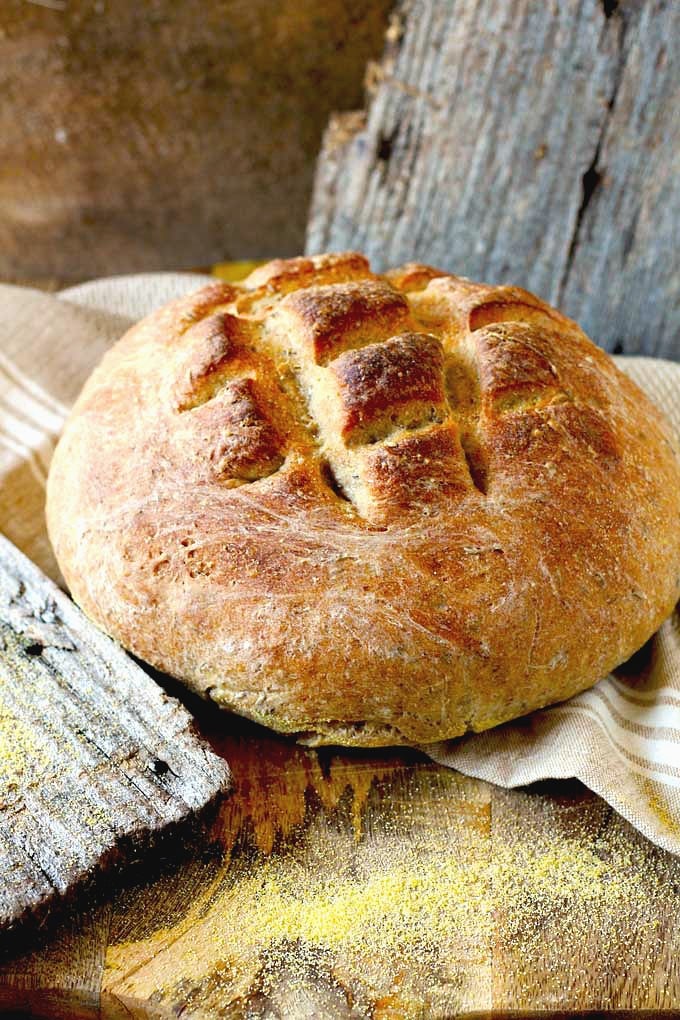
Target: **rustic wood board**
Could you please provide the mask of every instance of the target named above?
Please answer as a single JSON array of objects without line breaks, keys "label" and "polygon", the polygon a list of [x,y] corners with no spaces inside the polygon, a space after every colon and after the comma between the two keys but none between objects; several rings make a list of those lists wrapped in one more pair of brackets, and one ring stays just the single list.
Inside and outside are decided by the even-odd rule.
[{"label": "rustic wood board", "polygon": [[680,119],[677,115],[680,67],[680,5],[659,0],[637,0],[534,3],[529,0],[500,0],[482,5],[475,0],[403,0],[398,5],[382,62],[371,70],[368,109],[332,118],[319,161],[307,239],[308,252],[357,248],[366,252],[378,269],[415,258],[476,279],[522,285],[561,307],[607,350],[680,358],[680,248],[676,242],[680,211]]},{"label": "rustic wood board", "polygon": [[196,834],[185,858],[161,863],[84,917],[76,911],[47,946],[13,959],[0,968],[0,1007],[26,1008],[47,1017],[162,1018],[319,1018],[501,1016],[510,1011],[550,1010],[568,1016],[587,1009],[605,1013],[680,1010],[680,861],[653,847],[579,783],[554,783],[523,791],[505,791],[430,763],[415,754],[318,752],[298,747],[285,739],[198,706],[204,733],[234,768],[235,790],[203,833]]},{"label": "rustic wood board", "polygon": [[6,539],[0,535],[0,932],[30,920],[42,920],[48,908],[90,878],[95,870],[135,856],[162,831],[202,809],[229,786],[227,764],[196,738],[190,716],[175,699],[170,698],[113,642],[90,624],[74,604]]}]

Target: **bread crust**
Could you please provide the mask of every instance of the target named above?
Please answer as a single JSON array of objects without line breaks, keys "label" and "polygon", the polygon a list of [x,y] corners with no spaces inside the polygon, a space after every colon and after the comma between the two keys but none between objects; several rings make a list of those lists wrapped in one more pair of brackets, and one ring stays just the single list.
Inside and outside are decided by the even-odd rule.
[{"label": "bread crust", "polygon": [[680,597],[680,462],[668,426],[646,397],[573,322],[523,289],[480,285],[418,264],[375,275],[362,255],[350,253],[277,261],[258,269],[240,285],[214,284],[143,319],[108,352],[82,391],[55,452],[48,484],[47,521],[56,556],[74,598],[94,621],[136,655],[231,710],[315,744],[420,744],[485,729],[588,688],[645,643]]}]

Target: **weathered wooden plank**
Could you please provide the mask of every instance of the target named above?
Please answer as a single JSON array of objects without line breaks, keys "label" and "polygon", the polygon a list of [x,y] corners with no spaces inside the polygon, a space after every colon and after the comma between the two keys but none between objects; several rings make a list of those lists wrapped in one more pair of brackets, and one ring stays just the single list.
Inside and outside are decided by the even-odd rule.
[{"label": "weathered wooden plank", "polygon": [[121,648],[90,624],[66,595],[0,535],[0,931],[33,915],[41,916],[56,896],[63,896],[101,866],[112,863],[126,851],[139,851],[156,833],[204,807],[229,785],[228,765],[195,736],[190,715],[130,659]]},{"label": "weathered wooden plank", "polygon": [[680,359],[680,139],[680,4],[649,1],[630,11],[628,5],[621,5],[620,68],[597,148],[589,171],[588,190],[573,237],[573,253],[556,299],[575,317],[580,316],[594,336],[615,345],[620,338],[624,350]]},{"label": "weathered wooden plank", "polygon": [[331,121],[320,156],[307,237],[308,252],[356,247],[366,252],[378,268],[416,258],[482,280],[519,283],[562,307],[607,349],[680,358],[680,250],[675,239],[680,213],[680,120],[677,116],[680,51],[670,43],[680,35],[680,6],[658,0],[537,4],[527,0],[499,0],[485,5],[472,0],[402,0],[381,63],[369,77],[374,86],[365,115],[338,115]]}]

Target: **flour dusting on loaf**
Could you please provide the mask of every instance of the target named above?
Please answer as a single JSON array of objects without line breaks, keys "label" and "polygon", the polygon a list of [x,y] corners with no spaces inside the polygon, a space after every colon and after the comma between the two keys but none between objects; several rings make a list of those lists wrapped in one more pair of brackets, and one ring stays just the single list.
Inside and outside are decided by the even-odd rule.
[{"label": "flour dusting on loaf", "polygon": [[424,743],[488,728],[586,689],[631,655],[656,629],[680,596],[680,465],[668,427],[646,397],[573,322],[523,289],[482,285],[418,264],[375,275],[361,254],[345,253],[270,262],[238,285],[216,283],[145,318],[110,350],[83,389],[55,453],[48,485],[48,524],[57,559],[75,599],[95,622],[137,655],[220,705],[309,742],[368,745]]}]

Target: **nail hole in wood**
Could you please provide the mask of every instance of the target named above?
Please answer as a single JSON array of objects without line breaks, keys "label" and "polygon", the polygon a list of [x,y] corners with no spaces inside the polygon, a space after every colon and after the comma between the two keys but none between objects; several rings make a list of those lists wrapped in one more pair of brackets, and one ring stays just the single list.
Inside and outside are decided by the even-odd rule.
[{"label": "nail hole in wood", "polygon": [[391,157],[395,140],[397,133],[396,127],[389,135],[381,134],[379,137],[376,152],[377,160],[383,163],[387,163]]},{"label": "nail hole in wood", "polygon": [[28,645],[25,649],[26,654],[32,657],[36,657],[41,655],[45,647],[40,643],[36,642]]}]

